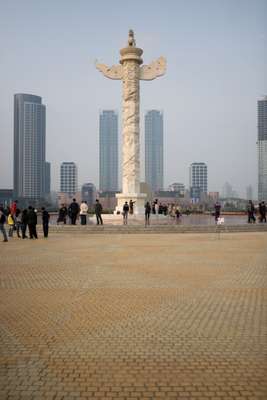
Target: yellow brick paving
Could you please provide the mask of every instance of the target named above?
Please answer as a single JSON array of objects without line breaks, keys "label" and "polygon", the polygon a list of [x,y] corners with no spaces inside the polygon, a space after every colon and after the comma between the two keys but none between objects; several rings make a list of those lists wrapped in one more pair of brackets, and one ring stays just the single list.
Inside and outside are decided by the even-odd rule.
[{"label": "yellow brick paving", "polygon": [[202,234],[100,235],[81,234],[77,232],[68,235],[52,234],[47,241],[41,238],[35,241],[14,239],[7,244],[0,242],[0,332],[1,336],[0,371],[0,399],[67,399],[141,399],[244,400],[267,399],[267,311],[266,307],[267,267],[267,233]]}]

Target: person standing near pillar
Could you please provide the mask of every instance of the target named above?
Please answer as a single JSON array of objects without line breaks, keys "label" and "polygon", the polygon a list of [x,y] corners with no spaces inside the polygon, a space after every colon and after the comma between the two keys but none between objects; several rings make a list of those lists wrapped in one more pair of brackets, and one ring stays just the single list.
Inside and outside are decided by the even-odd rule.
[{"label": "person standing near pillar", "polygon": [[150,224],[150,219],[151,207],[149,202],[146,202],[145,207],[145,226],[151,225]]},{"label": "person standing near pillar", "polygon": [[126,201],[123,207],[123,224],[126,225],[128,224],[128,220],[129,206],[127,201]]},{"label": "person standing near pillar", "polygon": [[134,211],[134,203],[132,199],[129,201],[129,214],[133,215]]}]

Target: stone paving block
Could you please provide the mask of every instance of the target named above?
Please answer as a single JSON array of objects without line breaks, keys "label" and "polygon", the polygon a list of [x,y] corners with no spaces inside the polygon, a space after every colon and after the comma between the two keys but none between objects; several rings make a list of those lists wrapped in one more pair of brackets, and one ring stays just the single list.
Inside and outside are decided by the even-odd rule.
[{"label": "stone paving block", "polygon": [[46,240],[30,241],[15,239],[0,247],[0,399],[54,399],[133,399],[242,400],[267,399],[267,324],[266,301],[267,233],[228,233],[220,236],[210,233],[180,235],[176,234],[124,235],[86,235],[73,232],[69,234],[53,234]]}]

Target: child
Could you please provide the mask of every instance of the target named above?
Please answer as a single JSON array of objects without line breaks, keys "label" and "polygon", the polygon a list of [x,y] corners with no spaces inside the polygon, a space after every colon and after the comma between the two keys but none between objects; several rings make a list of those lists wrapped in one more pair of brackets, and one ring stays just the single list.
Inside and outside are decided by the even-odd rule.
[{"label": "child", "polygon": [[11,211],[8,215],[8,219],[7,221],[9,228],[9,237],[13,237],[13,234],[15,223],[14,219],[11,213]]}]

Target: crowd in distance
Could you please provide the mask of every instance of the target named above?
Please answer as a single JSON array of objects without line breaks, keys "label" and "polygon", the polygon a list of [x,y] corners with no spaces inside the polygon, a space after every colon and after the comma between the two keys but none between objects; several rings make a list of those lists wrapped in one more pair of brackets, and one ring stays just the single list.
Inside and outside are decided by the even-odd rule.
[{"label": "crowd in distance", "polygon": [[[22,210],[19,208],[17,199],[8,207],[0,206],[0,230],[3,235],[3,241],[8,243],[8,237],[12,238],[15,231],[18,238],[27,239],[25,238],[36,239],[38,238],[36,226],[37,226],[37,215],[38,211],[31,206]],[[68,221],[71,225],[76,225],[79,216],[80,218],[80,225],[87,225],[89,208],[86,201],[82,201],[79,205],[75,197],[68,207],[63,203],[58,211],[57,224],[67,224]],[[145,226],[150,225],[150,213],[157,215],[162,214],[171,217],[178,223],[182,214],[180,207],[175,204],[162,205],[156,198],[152,203],[147,201],[144,206],[145,222]],[[125,202],[121,213],[124,226],[128,224],[128,215],[134,215],[135,202],[131,200]],[[42,206],[41,211],[42,225],[44,238],[48,238],[49,229],[50,213]],[[248,223],[256,223],[256,210],[252,200],[249,200],[247,208]],[[103,210],[100,202],[97,198],[94,206],[94,210],[97,225],[103,225],[102,212]],[[263,201],[258,204],[258,221],[261,223],[266,223],[266,203]],[[214,206],[214,211],[215,223],[219,224],[223,222],[223,218],[221,218],[221,205],[217,201]],[[6,223],[8,227],[8,235],[5,228]],[[188,209],[186,213],[190,212]]]}]

